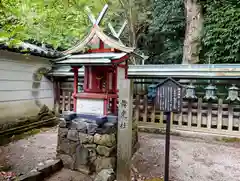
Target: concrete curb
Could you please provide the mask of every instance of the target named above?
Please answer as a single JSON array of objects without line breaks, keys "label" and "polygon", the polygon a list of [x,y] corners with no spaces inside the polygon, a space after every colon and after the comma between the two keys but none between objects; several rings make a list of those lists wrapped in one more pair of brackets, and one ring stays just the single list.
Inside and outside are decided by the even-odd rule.
[{"label": "concrete curb", "polygon": [[16,179],[16,181],[42,181],[46,178],[50,176],[63,168],[63,164],[61,160],[58,159],[39,167],[34,171],[30,172],[27,174],[21,176]]}]

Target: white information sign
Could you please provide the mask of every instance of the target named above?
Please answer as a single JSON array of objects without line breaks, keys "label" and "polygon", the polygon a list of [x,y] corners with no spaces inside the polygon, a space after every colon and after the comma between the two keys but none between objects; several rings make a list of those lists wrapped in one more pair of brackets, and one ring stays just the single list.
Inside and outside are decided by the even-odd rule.
[{"label": "white information sign", "polygon": [[80,114],[84,114],[82,113],[89,114],[93,114],[104,115],[104,100],[102,99],[86,99],[78,98],[77,101],[77,113]]}]

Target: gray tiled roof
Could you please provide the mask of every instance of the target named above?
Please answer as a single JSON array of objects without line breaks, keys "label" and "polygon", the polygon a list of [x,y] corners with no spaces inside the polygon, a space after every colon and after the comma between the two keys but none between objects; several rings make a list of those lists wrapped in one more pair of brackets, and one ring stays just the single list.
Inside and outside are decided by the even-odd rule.
[{"label": "gray tiled roof", "polygon": [[37,45],[25,42],[22,42],[20,43],[16,46],[9,46],[3,38],[0,38],[0,50],[5,50],[19,53],[26,54],[26,53],[29,54],[42,57],[49,58],[54,58],[52,59],[58,58],[62,56],[62,53],[58,51],[54,50],[43,45],[41,46],[37,46]]}]

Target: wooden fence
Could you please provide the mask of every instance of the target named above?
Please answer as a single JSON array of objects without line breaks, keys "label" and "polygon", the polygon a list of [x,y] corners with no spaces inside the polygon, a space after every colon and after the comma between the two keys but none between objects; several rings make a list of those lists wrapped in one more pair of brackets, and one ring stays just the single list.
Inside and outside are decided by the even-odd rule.
[{"label": "wooden fence", "polygon": [[[225,102],[222,98],[213,103],[205,101],[201,98],[197,98],[199,99],[194,101],[188,100],[184,100],[182,112],[179,114],[172,114],[171,118],[172,128],[178,130],[193,131],[211,133],[223,134],[227,135],[240,136],[240,105],[236,104],[229,104]],[[149,101],[146,95],[135,95],[133,105],[133,115],[138,121],[138,125],[141,127],[165,128],[166,116],[155,107],[154,102]],[[73,105],[72,92],[63,91],[62,95],[60,97],[60,111],[73,110]]]}]

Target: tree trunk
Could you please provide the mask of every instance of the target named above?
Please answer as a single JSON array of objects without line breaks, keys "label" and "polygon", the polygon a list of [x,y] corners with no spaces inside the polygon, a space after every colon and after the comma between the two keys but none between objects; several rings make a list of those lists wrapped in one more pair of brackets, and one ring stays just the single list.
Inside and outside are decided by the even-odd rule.
[{"label": "tree trunk", "polygon": [[203,18],[202,7],[200,3],[195,0],[186,0],[184,1],[185,7],[186,27],[185,33],[185,37],[183,51],[183,57],[182,64],[191,64],[198,63],[199,61],[199,56],[201,48],[201,38],[203,27]]}]

